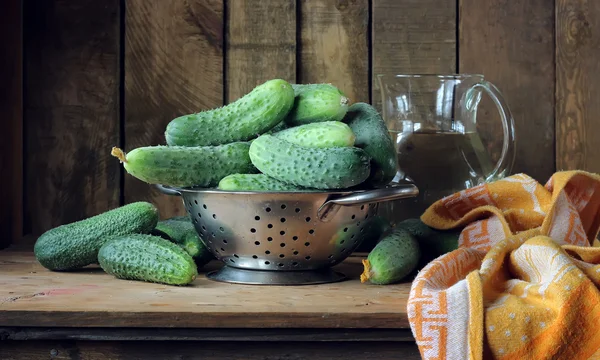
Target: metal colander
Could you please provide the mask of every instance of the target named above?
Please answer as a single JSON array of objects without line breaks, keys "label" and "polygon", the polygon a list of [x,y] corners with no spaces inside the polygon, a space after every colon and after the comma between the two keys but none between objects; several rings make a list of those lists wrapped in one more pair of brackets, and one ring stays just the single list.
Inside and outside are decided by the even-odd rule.
[{"label": "metal colander", "polygon": [[332,266],[342,261],[352,253],[365,237],[370,221],[377,212],[378,202],[414,197],[419,193],[417,187],[411,184],[397,184],[382,189],[359,191],[321,192],[237,192],[198,188],[177,188],[157,186],[165,194],[181,196],[186,209],[204,243],[214,256],[226,265],[219,270],[206,274],[208,278],[219,281],[253,284],[312,284],[344,280],[344,275],[330,270]]}]

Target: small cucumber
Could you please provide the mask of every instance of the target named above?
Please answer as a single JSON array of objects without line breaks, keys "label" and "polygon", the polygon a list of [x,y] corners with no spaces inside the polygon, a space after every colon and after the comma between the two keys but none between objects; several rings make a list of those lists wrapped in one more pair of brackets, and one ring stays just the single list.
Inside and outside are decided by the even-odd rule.
[{"label": "small cucumber", "polygon": [[345,147],[321,149],[304,147],[279,139],[272,135],[263,135],[252,142],[249,153],[252,163],[264,174],[287,183],[303,187],[321,189],[338,189],[351,187],[360,184],[370,175],[370,157],[361,149],[354,147]]},{"label": "small cucumber", "polygon": [[394,142],[390,135],[383,119],[374,107],[366,103],[355,103],[349,107],[348,111],[343,121],[348,124],[356,136],[355,146],[364,149],[372,159],[371,173],[368,182],[375,186],[388,184],[395,177],[397,170],[397,157]]},{"label": "small cucumber", "polygon": [[98,261],[103,271],[120,279],[124,279],[160,283],[171,285],[185,285],[193,281],[198,276],[196,264],[190,255],[183,249],[177,245],[161,237],[147,234],[133,234],[113,238],[102,246],[98,254]]},{"label": "small cucumber", "polygon": [[233,174],[227,176],[220,181],[218,187],[220,190],[231,191],[301,191],[302,188],[276,179],[263,174]]},{"label": "small cucumber", "polygon": [[123,163],[126,170],[129,174],[147,183],[186,187],[190,186],[207,187],[216,186],[223,177],[233,173],[255,173],[256,169],[251,163],[248,152],[251,145],[247,142],[237,142],[224,145],[198,147],[168,146],[151,146],[137,148],[126,154],[120,148],[113,148],[112,155],[118,158]]},{"label": "small cucumber", "polygon": [[82,220],[56,227],[45,232],[37,239],[34,248],[34,254],[39,263],[44,267],[50,270],[56,271],[77,269],[97,262],[97,257],[99,249],[110,237],[135,233],[148,233],[156,226],[158,219],[158,211],[155,206],[147,202],[134,202]]},{"label": "small cucumber", "polygon": [[394,283],[402,280],[416,268],[419,262],[421,254],[419,244],[415,238],[406,230],[396,228],[382,238],[380,241],[369,254],[366,260],[363,260],[364,270],[360,277],[362,283],[369,281],[372,283],[381,285]]},{"label": "small cucumber", "polygon": [[198,266],[200,267],[204,265],[214,258],[202,241],[188,215],[179,217],[173,217],[165,220],[159,221],[155,228],[151,233],[153,235],[160,236],[178,245],[188,252],[193,258]]},{"label": "small cucumber", "polygon": [[284,121],[290,126],[296,126],[315,122],[334,121],[341,121],[344,117],[348,109],[349,99],[337,88],[330,84],[292,84],[295,95],[295,102]]},{"label": "small cucumber", "polygon": [[318,148],[343,147],[350,147],[354,145],[355,141],[355,135],[350,127],[345,123],[337,121],[326,121],[328,122],[312,123],[298,126],[279,131],[272,135],[278,138],[302,146]]},{"label": "small cucumber", "polygon": [[273,79],[255,87],[252,91],[235,101],[225,106],[215,109],[178,117],[172,120],[166,127],[165,135],[167,144],[171,146],[197,146],[218,145],[249,140],[271,129],[285,118],[293,106],[295,97],[293,88],[287,81],[279,79]]}]

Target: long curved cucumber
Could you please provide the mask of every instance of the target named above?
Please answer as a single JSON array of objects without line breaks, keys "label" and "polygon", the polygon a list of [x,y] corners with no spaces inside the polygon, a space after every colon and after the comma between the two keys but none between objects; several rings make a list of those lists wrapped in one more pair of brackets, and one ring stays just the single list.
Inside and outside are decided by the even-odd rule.
[{"label": "long curved cucumber", "polygon": [[99,249],[108,239],[114,236],[136,233],[148,233],[156,226],[158,219],[158,210],[153,204],[146,202],[134,202],[82,220],[58,226],[43,233],[36,241],[34,248],[34,254],[39,263],[44,267],[52,271],[72,270],[96,263]]},{"label": "long curved cucumber", "polygon": [[354,147],[344,147],[320,149],[304,147],[279,139],[272,135],[262,135],[252,142],[249,153],[252,163],[263,173],[284,182],[303,187],[322,189],[338,189],[351,187],[360,184],[368,178],[370,171],[370,157],[361,149]]},{"label": "long curved cucumber", "polygon": [[328,121],[326,122],[312,123],[289,128],[272,134],[277,138],[303,146],[319,148],[342,147],[349,147],[354,145],[356,136],[348,125],[342,122],[336,121]]},{"label": "long curved cucumber", "polygon": [[294,105],[284,120],[290,126],[296,126],[315,122],[334,121],[341,121],[344,117],[348,109],[349,99],[336,87],[330,84],[292,84],[295,95],[295,100]]},{"label": "long curved cucumber", "polygon": [[207,187],[216,186],[222,178],[233,173],[253,173],[257,172],[250,159],[248,153],[250,145],[248,142],[237,142],[224,145],[197,147],[171,146],[151,146],[137,148],[127,153],[118,148],[113,148],[112,155],[118,158],[123,163],[124,167],[129,174],[147,183],[186,187],[190,186]]},{"label": "long curved cucumber", "polygon": [[383,119],[374,107],[366,103],[355,103],[350,106],[346,115],[343,121],[348,124],[356,136],[355,146],[364,149],[372,158],[371,177],[366,181],[374,185],[386,185],[393,179],[397,171],[397,160],[395,146]]},{"label": "long curved cucumber", "polygon": [[272,79],[256,87],[250,92],[230,104],[219,108],[182,116],[173,119],[166,127],[165,136],[167,144],[171,146],[197,146],[218,145],[241,141],[248,141],[269,130],[282,121],[290,111],[294,103],[294,91],[292,87],[287,81],[279,79]]},{"label": "long curved cucumber", "polygon": [[220,190],[231,191],[302,191],[304,188],[284,182],[263,174],[233,174],[227,176],[220,181],[218,187]]}]

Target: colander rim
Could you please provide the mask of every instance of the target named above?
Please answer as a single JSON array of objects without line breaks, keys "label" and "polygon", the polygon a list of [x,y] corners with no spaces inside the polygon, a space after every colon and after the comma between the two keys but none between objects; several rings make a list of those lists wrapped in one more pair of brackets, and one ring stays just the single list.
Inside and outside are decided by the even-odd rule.
[{"label": "colander rim", "polygon": [[276,195],[300,195],[304,194],[317,195],[347,195],[359,193],[375,189],[340,190],[318,190],[296,191],[240,191],[222,190],[215,188],[189,187],[179,187],[156,184],[155,185],[159,190],[164,189],[168,191],[174,191],[182,194],[185,193],[224,194],[231,195],[267,195],[271,194]]}]

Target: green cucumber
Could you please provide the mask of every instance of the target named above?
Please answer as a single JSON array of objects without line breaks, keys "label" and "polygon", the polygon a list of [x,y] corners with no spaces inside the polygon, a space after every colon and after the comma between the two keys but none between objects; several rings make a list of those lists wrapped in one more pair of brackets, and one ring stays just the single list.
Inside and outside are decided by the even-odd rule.
[{"label": "green cucumber", "polygon": [[255,87],[252,91],[226,106],[193,114],[181,116],[174,119],[167,125],[165,135],[167,144],[171,146],[199,146],[218,145],[242,141],[247,141],[269,130],[281,122],[287,115],[293,106],[295,97],[293,88],[287,81],[279,79],[273,79]]},{"label": "green cucumber", "polygon": [[407,219],[397,224],[396,227],[404,229],[413,235],[419,243],[423,254],[423,265],[444,254],[452,251],[458,248],[458,240],[462,229],[442,230],[438,230],[425,225],[419,218],[410,218],[412,219]]},{"label": "green cucumber", "polygon": [[326,121],[328,122],[312,123],[289,128],[275,133],[272,135],[283,140],[303,146],[318,148],[343,147],[350,147],[354,145],[356,137],[351,128],[345,123],[337,121]]},{"label": "green cucumber", "polygon": [[171,285],[185,285],[193,281],[198,276],[196,264],[190,255],[183,249],[177,245],[161,237],[147,234],[132,234],[113,238],[102,246],[98,254],[98,261],[102,269],[107,273],[121,279],[133,280],[160,283]]},{"label": "green cucumber", "polygon": [[281,181],[263,174],[233,174],[227,176],[220,181],[218,187],[220,190],[231,191],[301,191],[303,188]]},{"label": "green cucumber", "polygon": [[100,248],[110,237],[136,233],[148,233],[156,226],[158,219],[158,209],[153,205],[146,202],[134,202],[82,220],[56,227],[45,232],[37,239],[34,248],[34,254],[38,262],[44,267],[50,270],[57,271],[77,269],[97,262],[97,255]]},{"label": "green cucumber", "polygon": [[369,281],[374,284],[384,285],[401,281],[416,268],[419,262],[421,255],[419,244],[414,236],[404,229],[394,229],[382,238],[379,242],[369,254],[366,260],[363,261],[364,270],[360,277],[362,283]]},{"label": "green cucumber", "polygon": [[120,148],[113,148],[112,155],[118,158],[123,163],[126,170],[129,174],[147,183],[184,187],[192,186],[205,187],[216,186],[222,178],[233,173],[253,173],[257,171],[250,161],[248,151],[250,146],[249,142],[237,142],[224,145],[198,147],[168,146],[151,146],[137,148],[126,154]]},{"label": "green cucumber", "polygon": [[349,99],[337,88],[330,84],[292,84],[295,95],[295,100],[294,105],[287,115],[284,121],[290,126],[296,126],[315,122],[334,121],[341,121],[344,117],[348,109]]},{"label": "green cucumber", "polygon": [[214,258],[205,245],[198,234],[188,215],[187,216],[175,217],[159,221],[155,228],[151,233],[153,235],[160,236],[180,246],[190,254],[199,267],[204,265]]},{"label": "green cucumber", "polygon": [[252,163],[264,174],[287,183],[303,187],[321,189],[339,189],[351,187],[359,184],[366,180],[370,172],[370,157],[361,149],[354,147],[345,147],[321,149],[304,147],[279,139],[272,135],[263,135],[252,142],[249,152]]},{"label": "green cucumber", "polygon": [[392,181],[397,171],[397,157],[394,142],[390,135],[383,119],[374,107],[366,103],[355,103],[349,107],[348,111],[343,121],[348,124],[356,136],[356,140],[354,146],[364,149],[372,159],[371,174],[367,182],[373,185],[385,185]]},{"label": "green cucumber", "polygon": [[182,242],[178,244],[180,246],[190,254],[194,260],[198,268],[199,268],[205,265],[215,258],[205,245],[204,243],[195,229],[189,231],[185,234]]}]

